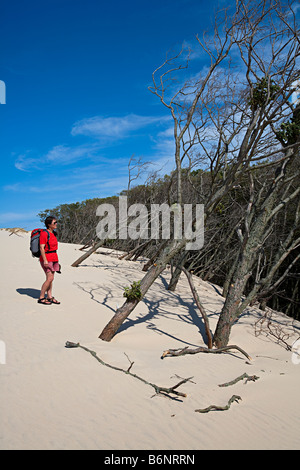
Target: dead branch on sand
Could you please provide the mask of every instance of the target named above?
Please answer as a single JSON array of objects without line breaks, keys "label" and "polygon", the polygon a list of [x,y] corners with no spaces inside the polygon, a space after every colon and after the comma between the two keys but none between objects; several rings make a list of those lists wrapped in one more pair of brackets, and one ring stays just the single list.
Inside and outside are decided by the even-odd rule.
[{"label": "dead branch on sand", "polygon": [[172,395],[187,398],[187,394],[177,391],[176,389],[183,384],[191,380],[194,377],[190,377],[182,380],[178,383],[172,387],[167,388],[165,387],[161,387],[148,381],[137,375],[130,372],[131,369],[134,363],[130,361],[127,355],[125,354],[130,363],[130,367],[126,370],[112,365],[105,362],[97,356],[96,352],[89,349],[83,346],[78,343],[75,343],[67,341],[65,345],[66,348],[80,348],[88,352],[100,363],[105,366],[131,376],[154,388],[156,394],[159,395],[167,396],[168,398],[175,399]]},{"label": "dead branch on sand", "polygon": [[263,334],[267,337],[271,337],[278,344],[283,347],[288,351],[292,351],[292,345],[287,342],[290,339],[294,332],[286,331],[282,325],[277,321],[273,320],[272,316],[274,312],[270,309],[268,309],[263,317],[258,319],[255,324],[255,336],[257,337]]},{"label": "dead branch on sand", "polygon": [[193,349],[189,349],[188,347],[176,349],[171,349],[164,351],[161,357],[161,359],[166,358],[164,357],[182,356],[188,354],[206,353],[219,354],[228,351],[233,350],[237,350],[245,356],[248,360],[252,360],[252,359],[244,350],[239,347],[235,345],[230,345],[220,348],[213,349],[209,349],[205,347],[200,347]]},{"label": "dead branch on sand", "polygon": [[210,405],[209,407],[202,409],[196,409],[195,412],[204,413],[206,413],[210,411],[220,411],[229,410],[230,407],[233,402],[239,402],[239,400],[242,400],[240,396],[236,395],[233,395],[229,400],[227,405],[226,406]]},{"label": "dead branch on sand", "polygon": [[233,385],[242,380],[245,379],[245,384],[249,382],[247,381],[252,381],[254,382],[260,378],[256,375],[250,376],[246,373],[242,374],[242,375],[231,381],[221,384],[217,385],[220,387],[227,387]]}]

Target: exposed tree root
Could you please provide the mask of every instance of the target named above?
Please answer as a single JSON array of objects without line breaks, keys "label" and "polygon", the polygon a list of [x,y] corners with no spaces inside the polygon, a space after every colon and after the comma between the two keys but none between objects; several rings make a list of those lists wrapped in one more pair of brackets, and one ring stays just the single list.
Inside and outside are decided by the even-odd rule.
[{"label": "exposed tree root", "polygon": [[161,357],[162,358],[167,357],[180,356],[188,354],[206,353],[219,354],[228,351],[233,350],[237,350],[245,356],[248,360],[252,360],[250,356],[244,350],[239,347],[235,345],[228,345],[228,346],[220,348],[215,349],[211,349],[204,347],[200,347],[193,349],[189,349],[188,347],[177,349],[171,349],[164,351]]},{"label": "exposed tree root", "polygon": [[89,349],[77,343],[67,341],[65,345],[66,348],[80,348],[88,352],[100,363],[105,366],[131,376],[154,388],[156,394],[166,396],[172,399],[176,399],[171,395],[182,397],[186,397],[186,394],[178,391],[176,389],[183,384],[191,380],[194,377],[190,377],[182,380],[178,383],[172,387],[167,388],[165,387],[161,387],[148,381],[137,375],[130,372],[131,369],[134,363],[130,361],[127,355],[126,356],[130,362],[130,366],[127,370],[114,366],[105,362],[97,356],[96,352]]},{"label": "exposed tree root", "polygon": [[195,412],[204,413],[206,413],[210,411],[220,411],[229,410],[230,407],[233,402],[239,402],[239,400],[242,400],[240,396],[236,395],[233,395],[229,400],[227,405],[226,406],[210,405],[209,407],[202,409],[196,409]]}]

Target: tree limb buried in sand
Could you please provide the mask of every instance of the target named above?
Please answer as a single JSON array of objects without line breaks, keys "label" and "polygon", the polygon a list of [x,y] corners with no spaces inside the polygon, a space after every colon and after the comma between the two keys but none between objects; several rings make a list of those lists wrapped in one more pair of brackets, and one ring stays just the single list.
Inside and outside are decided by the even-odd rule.
[{"label": "tree limb buried in sand", "polygon": [[226,406],[210,405],[209,407],[202,409],[196,409],[195,412],[204,413],[206,413],[210,411],[222,411],[229,410],[230,407],[233,402],[239,402],[239,400],[242,400],[240,396],[236,395],[233,395],[229,400],[227,405]]},{"label": "tree limb buried in sand", "polygon": [[246,379],[245,383],[249,382],[247,381],[252,381],[254,382],[260,378],[256,375],[250,376],[246,373],[245,373],[233,380],[222,384],[219,384],[219,387],[227,387],[235,384],[240,381],[244,379]]},{"label": "tree limb buried in sand", "polygon": [[66,348],[80,348],[88,352],[100,363],[105,366],[131,376],[154,388],[157,395],[161,395],[166,396],[172,399],[176,399],[173,395],[186,398],[184,397],[188,396],[184,393],[177,391],[176,389],[183,384],[191,380],[194,377],[190,377],[182,380],[178,383],[172,387],[167,388],[165,387],[161,387],[148,381],[137,375],[130,372],[134,362],[131,362],[126,354],[125,354],[130,363],[130,367],[126,370],[112,365],[105,362],[97,356],[96,352],[89,349],[77,343],[67,341],[65,345]]},{"label": "tree limb buried in sand", "polygon": [[235,345],[229,345],[221,348],[211,349],[204,347],[200,347],[193,349],[189,349],[188,347],[177,349],[171,349],[164,351],[161,357],[162,358],[167,357],[180,356],[188,354],[207,353],[219,354],[228,351],[235,349],[242,353],[249,360],[251,360],[251,357],[244,350],[239,347]]}]

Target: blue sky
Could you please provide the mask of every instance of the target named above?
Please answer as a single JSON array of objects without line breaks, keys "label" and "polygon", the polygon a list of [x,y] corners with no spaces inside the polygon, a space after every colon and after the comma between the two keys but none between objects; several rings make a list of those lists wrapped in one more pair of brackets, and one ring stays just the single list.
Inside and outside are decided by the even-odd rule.
[{"label": "blue sky", "polygon": [[[195,35],[208,28],[213,16],[215,2],[204,0],[106,0],[2,0],[0,24],[0,79],[6,84],[6,104],[0,104],[1,195],[0,228],[20,226],[30,230],[40,225],[37,212],[62,204],[118,194],[128,183],[128,162],[131,156],[153,162],[152,170],[161,168],[164,174],[173,168],[172,121],[167,111],[148,89],[152,79],[152,73],[164,60],[168,50],[179,51],[183,43],[196,44]],[[199,58],[197,66],[204,66]]]}]

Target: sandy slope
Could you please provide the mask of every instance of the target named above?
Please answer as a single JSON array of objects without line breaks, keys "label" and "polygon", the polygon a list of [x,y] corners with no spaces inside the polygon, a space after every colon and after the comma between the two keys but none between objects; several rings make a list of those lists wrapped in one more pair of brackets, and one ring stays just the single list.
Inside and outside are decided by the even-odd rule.
[{"label": "sandy slope", "polygon": [[[159,359],[165,349],[203,344],[203,330],[185,278],[181,279],[176,293],[166,292],[165,285],[170,275],[167,270],[111,343],[102,342],[98,336],[118,305],[123,302],[122,288],[134,281],[142,278],[141,264],[119,260],[107,250],[92,256],[77,269],[69,266],[80,254],[76,245],[60,244],[60,260],[63,267],[62,274],[56,277],[54,294],[62,302],[60,306],[41,306],[36,301],[44,275],[38,263],[29,253],[29,234],[9,235],[8,231],[0,231],[0,240],[2,267],[1,288],[1,313],[0,340],[6,345],[6,364],[0,364],[1,415],[0,434],[0,449],[145,449],[149,450],[162,449],[296,449],[300,447],[300,365],[292,362],[292,353],[276,343],[275,339],[262,332],[259,336],[255,335],[254,325],[263,313],[254,308],[248,310],[233,329],[231,341],[246,350],[253,358],[252,365],[240,354],[213,355],[209,354]],[[179,389],[189,395],[180,402],[154,395],[152,388],[131,377],[101,365],[89,354],[81,349],[66,349],[64,345],[67,340],[77,342],[95,351],[106,362],[127,369],[129,362],[124,353],[134,362],[133,372],[161,386],[172,386],[180,380],[175,375],[194,378]],[[196,279],[195,283],[209,315],[212,329],[214,329],[223,300],[215,286]],[[287,343],[292,344],[300,335],[300,325],[281,315],[273,313],[275,324],[287,333]],[[233,394],[240,395],[243,401],[233,404],[229,411],[215,411],[205,414],[194,413],[196,408],[204,408],[212,404],[225,405]],[[229,381],[244,373],[261,377],[257,382],[241,383],[222,389],[217,385]]]}]

